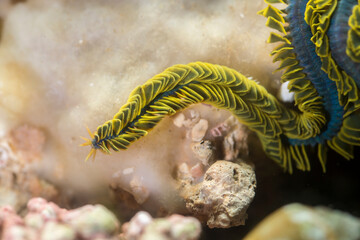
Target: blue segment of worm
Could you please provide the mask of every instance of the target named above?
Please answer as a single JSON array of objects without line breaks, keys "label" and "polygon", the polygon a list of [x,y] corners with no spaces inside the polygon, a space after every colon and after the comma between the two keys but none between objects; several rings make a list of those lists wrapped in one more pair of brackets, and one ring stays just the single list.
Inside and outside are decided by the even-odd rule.
[{"label": "blue segment of worm", "polygon": [[318,93],[323,99],[324,103],[324,107],[327,112],[329,120],[324,130],[319,135],[305,140],[289,139],[290,145],[316,145],[330,139],[337,134],[342,124],[342,120],[344,111],[342,106],[339,103],[338,94],[335,82],[329,79],[327,75],[321,68],[322,63],[320,57],[316,54],[315,47],[311,40],[312,34],[309,26],[304,19],[304,15],[307,1],[303,0],[298,0],[294,1],[291,1],[287,9],[290,33],[293,47],[301,66],[304,68],[303,72],[306,73],[311,82],[312,82]]},{"label": "blue segment of worm", "polygon": [[341,0],[338,5],[331,19],[329,30],[328,32],[330,48],[331,48],[331,53],[337,64],[341,68],[351,77],[355,80],[358,88],[360,88],[360,63],[354,62],[346,53],[347,42],[348,32],[350,28],[348,22],[351,15],[353,7],[358,4],[358,0]]}]

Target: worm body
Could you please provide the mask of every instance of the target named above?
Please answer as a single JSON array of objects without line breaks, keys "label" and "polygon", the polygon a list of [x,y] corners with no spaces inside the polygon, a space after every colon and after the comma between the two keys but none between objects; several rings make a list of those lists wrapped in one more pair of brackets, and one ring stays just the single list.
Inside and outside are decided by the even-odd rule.
[{"label": "worm body", "polygon": [[[353,157],[353,145],[360,145],[359,83],[360,67],[360,3],[353,0],[312,0],[308,1],[298,0],[267,0],[269,6],[258,13],[268,18],[266,25],[278,31],[278,33],[271,33],[268,41],[281,43],[270,54],[274,56],[274,62],[280,62],[279,69],[283,71],[282,82],[289,82],[289,89],[294,93],[297,110],[287,108],[263,87],[234,70],[224,66],[201,62],[196,62],[185,65],[175,65],[160,73],[132,91],[127,102],[112,119],[99,126],[94,133],[89,132],[91,139],[82,145],[90,145],[92,149],[87,158],[100,150],[106,153],[126,149],[131,143],[144,136],[165,116],[174,114],[192,104],[203,102],[231,111],[240,121],[256,132],[267,155],[285,169],[292,172],[293,164],[300,170],[310,170],[310,166],[307,149],[316,145],[319,159],[325,172],[326,152],[329,147],[348,159]],[[288,4],[286,8],[281,10],[274,7],[271,3],[283,3]]]}]

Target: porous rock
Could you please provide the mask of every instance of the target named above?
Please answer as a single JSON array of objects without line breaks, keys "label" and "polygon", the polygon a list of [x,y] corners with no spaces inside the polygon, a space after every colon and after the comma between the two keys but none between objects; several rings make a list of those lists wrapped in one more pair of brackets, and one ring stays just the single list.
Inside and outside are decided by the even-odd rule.
[{"label": "porous rock", "polygon": [[195,185],[191,185],[191,183],[186,183],[186,181],[182,183],[182,194],[186,202],[186,207],[192,214],[203,222],[206,222],[210,228],[228,228],[233,226],[244,225],[247,217],[246,211],[253,199],[255,195],[256,180],[254,171],[252,167],[244,162],[235,163],[221,160],[216,162],[206,171],[203,181]]}]

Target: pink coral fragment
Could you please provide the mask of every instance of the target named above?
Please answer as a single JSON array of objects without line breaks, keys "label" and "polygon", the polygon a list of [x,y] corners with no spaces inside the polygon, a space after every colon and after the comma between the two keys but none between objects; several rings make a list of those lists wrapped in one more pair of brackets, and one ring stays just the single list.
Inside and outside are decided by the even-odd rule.
[{"label": "pink coral fragment", "polygon": [[59,207],[54,203],[48,202],[44,199],[40,198],[33,198],[28,202],[27,207],[28,211],[24,219],[17,215],[12,207],[1,207],[0,210],[0,239],[5,240],[26,239],[30,240],[47,239],[62,239],[71,240],[80,239],[84,240],[101,239],[116,239],[117,231],[119,227],[119,223],[115,216],[103,206],[99,205],[86,205],[80,208],[71,210],[63,209]]}]

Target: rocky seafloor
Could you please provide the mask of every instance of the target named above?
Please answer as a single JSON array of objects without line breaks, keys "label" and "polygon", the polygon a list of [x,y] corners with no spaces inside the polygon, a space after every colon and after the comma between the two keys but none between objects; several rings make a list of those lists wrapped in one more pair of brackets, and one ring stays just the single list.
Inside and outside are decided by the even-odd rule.
[{"label": "rocky seafloor", "polygon": [[[296,171],[290,176],[264,155],[256,136],[227,112],[205,104],[199,104],[165,119],[146,137],[133,144],[128,150],[109,155],[97,154],[95,161],[84,162],[89,149],[79,146],[82,142],[81,136],[87,136],[86,126],[93,130],[116,113],[133,88],[171,65],[196,61],[203,61],[229,66],[261,83],[274,95],[280,87],[279,74],[272,74],[276,67],[269,54],[273,46],[266,43],[270,30],[265,27],[265,19],[255,13],[265,7],[264,1],[230,0],[222,1],[200,0],[164,1],[160,0],[142,1],[93,0],[63,1],[30,0],[24,1],[0,0],[0,236],[5,239],[243,239],[333,239],[360,239],[360,179],[357,171],[360,167],[358,158],[348,162],[331,151],[327,164],[327,172],[323,173],[320,164],[313,160],[311,172]],[[354,156],[360,156],[360,152],[357,148]]]}]

